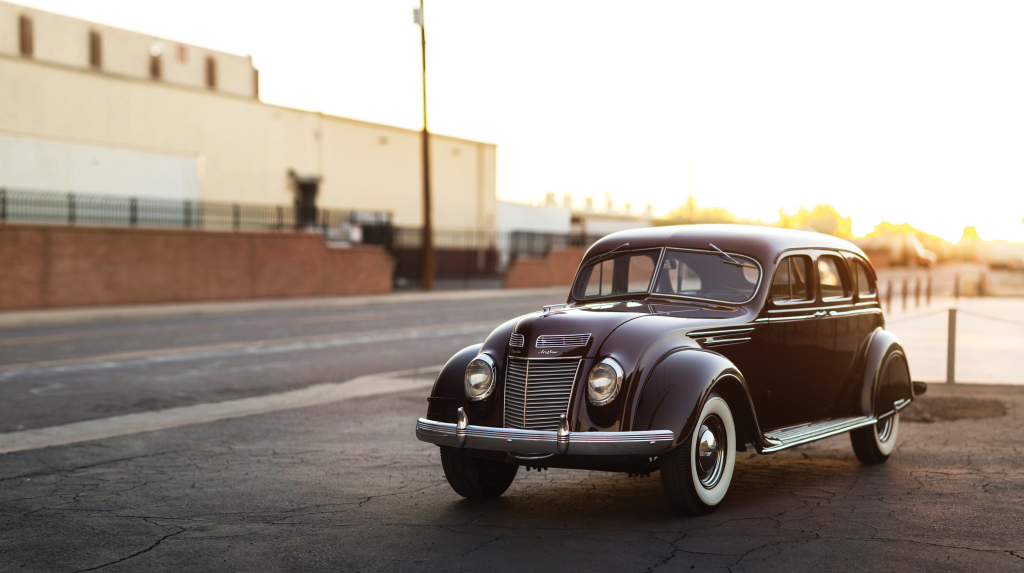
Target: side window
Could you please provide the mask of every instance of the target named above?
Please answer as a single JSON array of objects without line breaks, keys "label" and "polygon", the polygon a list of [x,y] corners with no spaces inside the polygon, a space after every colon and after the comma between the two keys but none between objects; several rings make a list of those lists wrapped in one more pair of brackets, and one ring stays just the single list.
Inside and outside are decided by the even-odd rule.
[{"label": "side window", "polygon": [[839,257],[831,255],[823,255],[818,258],[818,268],[819,284],[823,299],[838,298],[843,298],[851,295],[851,291],[846,271],[846,265]]},{"label": "side window", "polygon": [[777,268],[771,289],[771,296],[773,301],[778,302],[805,301],[813,298],[808,288],[808,280],[810,265],[810,259],[805,256],[790,256],[782,261]]},{"label": "side window", "polygon": [[869,298],[875,296],[877,291],[876,286],[872,278],[870,273],[863,262],[858,260],[853,263],[856,270],[856,283],[858,295],[862,298]]}]

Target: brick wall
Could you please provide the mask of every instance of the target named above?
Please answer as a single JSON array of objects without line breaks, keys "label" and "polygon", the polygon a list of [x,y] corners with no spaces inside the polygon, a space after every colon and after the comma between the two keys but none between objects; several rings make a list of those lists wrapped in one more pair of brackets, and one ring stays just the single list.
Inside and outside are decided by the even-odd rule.
[{"label": "brick wall", "polygon": [[575,277],[578,266],[586,250],[581,249],[552,250],[545,258],[521,258],[515,261],[509,268],[504,281],[504,288],[523,288],[557,286],[570,286]]},{"label": "brick wall", "polygon": [[319,235],[296,233],[248,233],[20,225],[0,225],[0,309],[16,309],[193,301],[329,296],[383,293],[391,291],[394,262],[385,250],[379,247],[329,248]]}]

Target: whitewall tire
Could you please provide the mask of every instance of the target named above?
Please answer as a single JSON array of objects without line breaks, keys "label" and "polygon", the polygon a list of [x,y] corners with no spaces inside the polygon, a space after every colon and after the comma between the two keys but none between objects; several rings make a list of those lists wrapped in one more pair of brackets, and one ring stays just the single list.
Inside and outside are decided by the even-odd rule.
[{"label": "whitewall tire", "polygon": [[731,483],[735,465],[736,435],[734,418],[726,401],[713,393],[702,406],[695,428],[686,444],[659,458],[662,483],[666,496],[673,507],[685,515],[703,515],[715,510],[724,498]]}]

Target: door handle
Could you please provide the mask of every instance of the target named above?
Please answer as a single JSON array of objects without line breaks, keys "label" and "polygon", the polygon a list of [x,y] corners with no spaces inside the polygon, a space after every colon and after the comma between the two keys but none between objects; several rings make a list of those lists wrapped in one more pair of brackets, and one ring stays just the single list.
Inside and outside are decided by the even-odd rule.
[{"label": "door handle", "polygon": [[828,314],[824,311],[820,311],[816,312],[812,315],[814,318],[818,318],[826,316]]}]

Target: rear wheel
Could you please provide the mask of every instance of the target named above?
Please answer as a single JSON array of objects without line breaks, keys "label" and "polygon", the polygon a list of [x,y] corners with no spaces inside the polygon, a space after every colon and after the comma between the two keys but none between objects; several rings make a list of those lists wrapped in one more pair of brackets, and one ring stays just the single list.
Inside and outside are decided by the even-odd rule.
[{"label": "rear wheel", "polygon": [[699,422],[688,442],[659,458],[661,479],[664,492],[670,503],[676,510],[685,515],[704,515],[716,510],[727,492],[734,471],[736,440],[735,423],[728,404],[719,396],[713,394],[705,403],[698,418]]},{"label": "rear wheel", "polygon": [[500,496],[509,488],[515,477],[518,470],[518,466],[495,461],[479,459],[468,456],[461,449],[441,446],[441,457],[443,470],[447,480],[453,490],[461,496],[472,499],[486,499]]},{"label": "rear wheel", "polygon": [[899,413],[897,412],[879,421],[875,424],[854,430],[850,432],[851,442],[858,460],[866,464],[876,464],[885,463],[895,447],[899,428]]}]

